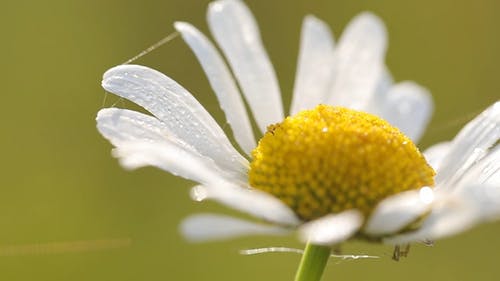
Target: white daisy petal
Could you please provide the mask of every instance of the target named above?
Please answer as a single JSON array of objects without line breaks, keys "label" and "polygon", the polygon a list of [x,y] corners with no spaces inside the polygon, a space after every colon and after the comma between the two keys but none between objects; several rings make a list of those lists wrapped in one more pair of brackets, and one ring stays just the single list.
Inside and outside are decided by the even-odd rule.
[{"label": "white daisy petal", "polygon": [[254,216],[262,218],[268,221],[275,222],[284,225],[296,225],[300,223],[300,221],[292,210],[278,199],[265,192],[253,189],[243,188],[230,183],[220,183],[216,184],[199,186],[194,187],[191,193],[194,200],[201,201],[207,199],[211,199],[216,201],[233,209],[250,214]]},{"label": "white daisy petal", "polygon": [[386,97],[387,94],[394,84],[394,80],[390,72],[386,66],[384,66],[381,76],[378,81],[376,86],[374,95],[370,105],[367,109],[368,112],[379,115],[380,111],[383,110]]},{"label": "white daisy petal", "polygon": [[329,245],[336,244],[350,238],[353,234],[357,232],[363,223],[363,216],[358,210],[349,210],[338,214],[328,215],[300,226],[299,231],[300,238],[305,242],[308,241],[311,243],[321,245]]},{"label": "white daisy petal", "polygon": [[452,192],[459,193],[464,192],[463,188],[469,188],[466,186],[473,184],[480,184],[478,185],[487,184],[496,184],[500,187],[500,145],[498,145],[489,151],[486,156],[470,167],[470,168],[463,176],[454,188]]},{"label": "white daisy petal", "polygon": [[394,126],[398,128],[415,142],[418,142],[424,131],[430,119],[433,109],[433,105],[432,98],[428,90],[413,82],[406,81],[397,84],[390,88],[390,89],[385,96],[384,103],[379,113],[380,116],[389,122]]},{"label": "white daisy petal", "polygon": [[294,88],[293,98],[291,107],[290,114],[294,115],[302,110],[313,108],[319,104],[325,103],[328,95],[332,73],[334,44],[333,37],[328,26],[324,22],[313,16],[307,15],[303,22],[301,34],[300,50]]},{"label": "white daisy petal", "polygon": [[176,22],[174,25],[176,29],[195,54],[207,76],[212,88],[216,94],[220,105],[225,113],[226,118],[232,129],[236,140],[242,149],[249,155],[252,150],[256,145],[255,139],[249,119],[242,98],[235,82],[229,70],[220,54],[209,40],[197,29],[188,23],[182,22]]},{"label": "white daisy petal", "polygon": [[164,141],[167,137],[169,133],[164,124],[155,117],[144,114],[134,111],[125,109],[113,108],[104,108],[99,111],[96,118],[98,131],[115,146],[118,146],[123,143],[137,140],[142,141]]},{"label": "white daisy petal", "polygon": [[390,72],[387,67],[388,66],[383,66],[383,69],[376,85],[373,95],[370,94],[371,98],[367,105],[363,110],[369,113],[374,114],[380,117],[384,111],[386,107],[385,103],[387,94],[394,84],[394,80]]},{"label": "white daisy petal", "polygon": [[[498,168],[499,166],[497,157],[496,169],[496,173],[492,173],[484,182],[478,183],[471,183],[460,190],[452,194],[448,194],[448,198],[444,199],[442,205],[438,207],[434,216],[429,218],[429,223],[426,222],[422,227],[423,232],[436,238],[452,235],[465,230],[477,224],[493,220],[500,220],[500,176]],[[449,222],[453,227],[446,226]],[[448,212],[455,212],[449,215]],[[468,214],[461,214],[466,212]]]},{"label": "white daisy petal", "polygon": [[459,198],[451,198],[451,197],[446,200],[447,201],[433,207],[431,214],[426,218],[421,227],[417,231],[386,238],[383,243],[392,244],[400,244],[418,241],[433,240],[441,238],[465,231],[477,223],[477,210],[471,205]]},{"label": "white daisy petal", "polygon": [[284,116],[279,87],[274,69],[262,44],[258,27],[251,13],[247,7],[242,1],[236,0],[221,0],[210,3],[207,18],[211,32],[224,53],[252,111],[254,117],[261,131],[265,132],[268,125],[282,121]]},{"label": "white daisy petal", "polygon": [[424,221],[421,227],[417,231],[388,238],[385,242],[392,244],[405,243],[414,241],[431,240],[439,239],[465,231],[480,223],[500,219],[500,184],[489,182],[485,184],[472,184],[465,187],[459,192],[450,193],[446,190],[436,190],[436,198],[431,213]]},{"label": "white daisy petal", "polygon": [[245,181],[244,177],[238,178],[228,174],[217,167],[212,159],[206,157],[186,150],[174,143],[165,141],[163,142],[134,141],[122,143],[113,150],[113,155],[119,159],[122,166],[128,169],[135,169],[146,166],[154,166],[181,177],[205,184],[216,184],[224,179],[229,179],[235,181]]},{"label": "white daisy petal", "polygon": [[468,200],[473,201],[477,207],[480,221],[498,220],[500,217],[500,174],[497,169],[497,172],[495,176],[488,179],[488,182],[480,185],[478,184],[467,188],[468,192],[463,195],[467,196]]},{"label": "white daisy petal", "polygon": [[370,13],[362,13],[352,20],[340,38],[334,53],[334,72],[331,91],[331,96],[328,100],[328,104],[345,106],[353,109],[364,110],[368,108],[374,93],[379,84],[379,80],[383,77],[385,69],[384,60],[387,37],[385,28],[382,21],[377,17]]},{"label": "white daisy petal", "polygon": [[403,229],[422,215],[431,208],[431,204],[433,200],[432,189],[425,187],[420,190],[409,191],[391,196],[379,203],[372,213],[365,226],[363,232],[370,235],[379,236],[386,234],[393,233]]},{"label": "white daisy petal", "polygon": [[435,171],[439,172],[443,159],[444,159],[448,152],[450,147],[450,142],[442,142],[431,146],[431,147],[427,148],[423,153],[428,163],[432,166]]},{"label": "white daisy petal", "polygon": [[440,171],[436,177],[436,183],[444,188],[454,188],[456,184],[469,168],[480,159],[485,156],[490,147],[500,140],[500,102],[496,102],[477,117],[466,125],[458,134],[451,143],[449,151],[442,163]]},{"label": "white daisy petal", "polygon": [[102,86],[108,91],[130,100],[145,108],[163,122],[168,130],[177,137],[193,147],[201,154],[213,159],[219,166],[236,173],[245,173],[248,163],[246,159],[237,152],[231,144],[222,130],[210,115],[189,92],[167,76],[157,71],[147,67],[136,65],[121,65],[108,70],[104,75]]},{"label": "white daisy petal", "polygon": [[[116,147],[129,146],[134,142],[145,143],[144,145],[149,147],[149,143],[155,143],[160,146],[164,143],[176,150],[185,150],[187,154],[202,161],[207,162],[207,166],[211,166],[216,165],[213,160],[203,156],[192,147],[170,133],[163,122],[152,116],[147,115],[131,110],[115,108],[106,108],[99,111],[97,117],[97,127],[101,134],[111,142]],[[245,181],[246,177],[239,174],[237,177],[226,175],[229,179],[241,181]],[[154,157],[172,157],[169,155],[162,156],[158,155]],[[166,166],[161,168],[170,171]],[[218,171],[220,167],[213,169]],[[119,148],[117,151],[124,150]],[[145,163],[142,167],[149,164]],[[133,165],[128,168],[134,168]],[[152,150],[153,148],[148,149],[148,151]],[[131,157],[127,155],[125,158]],[[124,163],[131,160],[124,161]],[[189,179],[193,179],[191,176]]]},{"label": "white daisy petal", "polygon": [[196,214],[185,219],[180,226],[180,231],[185,238],[191,242],[201,242],[226,239],[250,235],[286,235],[290,233],[290,230],[282,227],[256,223],[227,216],[212,214]]}]

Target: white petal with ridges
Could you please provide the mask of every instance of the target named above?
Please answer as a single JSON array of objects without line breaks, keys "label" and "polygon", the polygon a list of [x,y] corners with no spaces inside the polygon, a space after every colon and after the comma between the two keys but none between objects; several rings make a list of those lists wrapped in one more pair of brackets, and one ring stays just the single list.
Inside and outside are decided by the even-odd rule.
[{"label": "white petal with ridges", "polygon": [[164,124],[155,117],[144,114],[134,111],[125,109],[113,108],[104,108],[99,111],[96,118],[98,131],[116,147],[125,142],[136,141],[164,141],[169,138],[169,133]]},{"label": "white petal with ridges", "polygon": [[363,216],[358,210],[349,210],[338,214],[334,214],[325,216],[302,225],[299,230],[300,239],[305,242],[309,242],[313,244],[322,245],[332,245],[346,240],[356,233],[363,223]]},{"label": "white petal with ridges", "polygon": [[221,240],[238,237],[252,235],[286,235],[290,233],[290,230],[279,226],[256,223],[227,216],[212,214],[197,214],[187,218],[180,224],[180,230],[183,236],[190,242],[201,242],[217,240]]},{"label": "white petal with ridges", "polygon": [[487,152],[486,156],[470,167],[463,176],[454,188],[452,192],[458,193],[467,192],[467,188],[471,185],[496,185],[500,188],[500,145],[497,145],[496,147]]},{"label": "white petal with ridges", "polygon": [[256,147],[256,144],[251,125],[242,98],[235,82],[227,66],[217,50],[209,40],[197,29],[188,23],[182,22],[176,22],[174,25],[177,30],[196,56],[202,67],[207,77],[212,88],[216,94],[220,105],[225,113],[227,121],[230,124],[236,140],[242,149],[249,155],[252,149]]},{"label": "white petal with ridges", "polygon": [[474,202],[472,202],[466,198],[437,192],[437,198],[428,217],[426,217],[421,226],[417,231],[386,238],[383,242],[390,244],[400,244],[419,241],[434,240],[442,238],[465,231],[481,221],[478,220],[479,210]]},{"label": "white petal with ridges", "polygon": [[[436,190],[437,197],[433,205],[431,213],[425,219],[420,228],[416,231],[399,235],[385,239],[384,242],[390,244],[399,244],[417,241],[435,240],[447,237],[467,230],[477,224],[485,221],[485,217],[482,213],[483,208],[481,204],[486,202],[479,200],[470,194],[465,196],[461,195],[454,195],[442,190]],[[500,203],[500,200],[495,203]]]},{"label": "white petal with ridges", "polygon": [[207,16],[209,27],[215,39],[225,55],[236,77],[258,125],[262,132],[265,132],[268,125],[283,121],[284,116],[283,113],[283,107],[279,87],[274,69],[262,44],[258,27],[253,16],[248,8],[242,1],[236,0],[221,0],[210,3]]},{"label": "white petal with ridges", "polygon": [[403,229],[430,210],[431,208],[432,199],[428,192],[431,188],[425,188],[425,189],[410,191],[398,194],[387,198],[380,202],[372,213],[365,226],[363,232],[370,235],[379,236],[386,234],[391,234]]},{"label": "white petal with ridges", "polygon": [[384,58],[386,49],[387,35],[383,22],[373,14],[365,12],[355,17],[348,25],[340,38],[334,53],[334,74],[332,77],[332,87],[330,91],[331,96],[328,100],[328,104],[345,106],[354,109],[365,110],[369,107],[375,91],[379,85],[379,80],[383,78],[385,69]]},{"label": "white petal with ridges", "polygon": [[196,149],[199,153],[212,159],[221,167],[234,173],[245,174],[248,163],[246,159],[237,152],[231,144],[222,130],[210,115],[189,92],[173,80],[161,73],[148,67],[136,65],[121,65],[108,70],[104,75],[102,86],[108,91],[130,100],[146,109],[163,122],[171,133]]},{"label": "white petal with ridges", "polygon": [[153,166],[164,170],[181,177],[205,184],[214,184],[229,179],[236,181],[245,181],[244,177],[235,179],[234,175],[230,175],[218,168],[213,161],[213,160],[204,156],[188,151],[176,144],[171,142],[149,142],[145,140],[143,141],[134,141],[123,143],[113,150],[113,155],[118,158],[123,167],[129,169],[135,169],[146,166]]},{"label": "white petal with ridges", "polygon": [[[170,155],[179,155],[183,153],[194,159],[187,161],[203,162],[211,170],[220,174],[214,178],[226,177],[229,180],[246,181],[246,177],[240,175],[235,177],[222,171],[213,160],[201,155],[192,147],[170,133],[163,122],[154,117],[130,110],[115,108],[106,108],[99,111],[97,117],[97,127],[101,134],[111,142],[116,148],[115,155],[123,159],[121,160],[125,167],[132,169],[137,167],[150,165],[158,167],[170,172],[178,173],[175,168],[169,168],[168,163],[159,163],[159,159],[173,157]],[[158,153],[162,153],[164,146],[170,147],[165,151],[175,150],[175,152],[165,155],[158,154],[154,151],[155,147],[159,147]],[[199,182],[203,176],[199,177],[195,176],[185,176],[185,177]],[[139,165],[139,162],[131,161],[135,158],[140,158],[144,163]],[[144,152],[136,151],[140,147],[147,147]],[[182,165],[183,161],[179,160],[177,164]],[[134,151],[133,153],[126,153],[127,150]],[[212,182],[204,179],[203,183]],[[137,164],[130,164],[133,162]]]},{"label": "white petal with ridges", "polygon": [[401,82],[391,87],[387,93],[380,109],[379,115],[393,125],[398,128],[415,142],[418,142],[424,131],[429,121],[433,111],[433,105],[432,98],[428,90],[413,82],[405,81],[407,82]]},{"label": "white petal with ridges", "polygon": [[267,193],[258,190],[245,188],[227,182],[217,184],[197,186],[192,189],[191,194],[194,200],[199,201],[210,199],[218,202],[230,208],[262,218],[266,220],[284,225],[296,225],[300,223],[300,221],[291,209],[277,198]]},{"label": "white petal with ridges", "polygon": [[315,108],[319,103],[325,103],[328,96],[332,74],[334,44],[333,37],[328,26],[322,21],[311,15],[307,15],[304,20],[302,26],[300,48],[292,103],[290,111],[291,116],[302,110]]},{"label": "white petal with ridges", "polygon": [[450,193],[445,189],[440,189],[436,190],[436,198],[433,204],[432,210],[428,217],[426,217],[421,226],[417,231],[399,235],[385,240],[386,243],[395,244],[406,243],[415,241],[434,240],[450,236],[467,230],[478,224],[494,220],[500,219],[500,185],[488,183],[486,184],[471,184],[465,187],[459,192]]},{"label": "white petal with ridges", "polygon": [[466,173],[469,168],[486,155],[490,147],[500,140],[500,102],[496,102],[477,117],[466,125],[458,134],[451,143],[448,154],[442,162],[440,172],[436,177],[436,183],[442,188],[452,189],[456,187],[462,176]]}]

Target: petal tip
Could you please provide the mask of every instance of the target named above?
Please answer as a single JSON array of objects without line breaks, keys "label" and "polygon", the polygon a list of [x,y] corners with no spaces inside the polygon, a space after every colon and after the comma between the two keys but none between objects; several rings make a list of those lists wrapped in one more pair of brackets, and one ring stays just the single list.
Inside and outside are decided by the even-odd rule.
[{"label": "petal tip", "polygon": [[353,26],[362,27],[365,29],[369,29],[372,35],[377,35],[386,40],[387,36],[387,30],[384,21],[378,16],[372,12],[368,11],[364,11],[359,14],[352,19],[350,25],[352,24]]},{"label": "petal tip", "polygon": [[173,25],[176,30],[182,34],[182,32],[188,29],[192,25],[186,22],[180,21],[175,21]]},{"label": "petal tip", "polygon": [[299,238],[304,242],[308,241],[320,245],[332,245],[337,244],[348,239],[359,230],[363,223],[364,218],[361,212],[355,209],[350,210],[337,214],[332,214],[307,223],[300,227],[299,232]]}]

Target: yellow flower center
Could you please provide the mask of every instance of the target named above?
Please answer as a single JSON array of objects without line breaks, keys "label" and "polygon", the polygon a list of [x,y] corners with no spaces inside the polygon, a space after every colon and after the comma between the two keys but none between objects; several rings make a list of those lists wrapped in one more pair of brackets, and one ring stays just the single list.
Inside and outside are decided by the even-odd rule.
[{"label": "yellow flower center", "polygon": [[373,115],[340,107],[320,105],[314,109],[303,111],[292,117],[288,117],[281,123],[269,126],[268,130],[252,153],[253,159],[250,165],[249,180],[251,186],[269,193],[277,197],[294,210],[301,219],[308,221],[331,213],[335,213],[354,208],[359,210],[368,216],[379,201],[389,196],[400,192],[434,185],[434,172],[412,141],[389,123]]}]

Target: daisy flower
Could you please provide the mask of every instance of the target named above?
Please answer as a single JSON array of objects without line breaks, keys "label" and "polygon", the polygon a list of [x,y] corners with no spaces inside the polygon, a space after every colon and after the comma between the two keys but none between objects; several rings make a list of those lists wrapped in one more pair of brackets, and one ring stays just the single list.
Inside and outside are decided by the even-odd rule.
[{"label": "daisy flower", "polygon": [[[452,141],[435,145],[422,154],[415,145],[427,125],[433,106],[428,90],[412,82],[394,83],[384,63],[387,37],[383,22],[371,13],[363,13],[353,19],[336,43],[326,24],[313,16],[306,16],[302,26],[298,64],[291,107],[286,118],[274,69],[262,44],[257,24],[248,8],[240,0],[220,0],[210,4],[207,15],[208,25],[212,35],[223,54],[198,29],[186,22],[175,22],[175,27],[199,61],[231,127],[234,138],[232,142],[202,105],[183,87],[167,76],[148,67],[136,65],[120,65],[105,72],[102,84],[106,90],[141,106],[153,115],[149,115],[125,109],[107,108],[98,111],[97,130],[115,146],[113,154],[127,170],[151,165],[198,183],[190,192],[196,201],[212,200],[262,219],[254,222],[213,214],[200,214],[189,217],[180,225],[183,235],[194,242],[254,234],[282,235],[297,232],[301,240],[308,243],[305,254],[316,251],[327,258],[331,246],[352,238],[398,245],[441,238],[463,231],[478,223],[495,219],[500,215],[500,151],[497,144],[500,134],[500,103],[494,104],[465,126]],[[252,117],[258,129],[252,129]],[[245,101],[251,112],[247,114]]]}]

